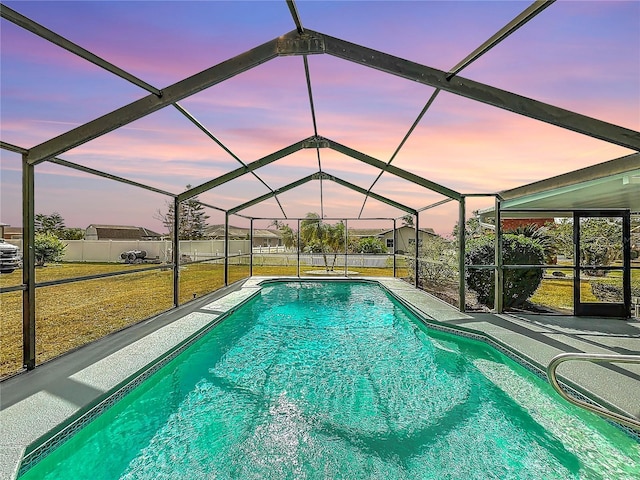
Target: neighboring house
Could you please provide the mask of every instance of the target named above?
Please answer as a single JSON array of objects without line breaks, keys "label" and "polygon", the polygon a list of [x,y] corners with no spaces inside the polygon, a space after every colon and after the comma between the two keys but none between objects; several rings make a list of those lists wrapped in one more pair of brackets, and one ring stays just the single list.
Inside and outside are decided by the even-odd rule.
[{"label": "neighboring house", "polygon": [[[274,247],[283,245],[282,235],[279,230],[265,229],[254,229],[252,247]],[[229,225],[229,240],[247,240],[251,238],[251,232],[249,228],[236,227]],[[225,236],[225,224],[207,226],[205,230],[205,237],[220,240],[224,240]]]},{"label": "neighboring house", "polygon": [[112,225],[105,225],[91,224],[86,228],[85,235],[85,240],[159,240],[163,238],[163,235],[152,231],[143,227]]},{"label": "neighboring house", "polygon": [[512,218],[514,219],[502,218],[502,230],[507,231],[514,230],[519,227],[525,227],[529,225],[533,225],[538,228],[542,227],[548,224],[554,224],[554,218]]},{"label": "neighboring house", "polygon": [[2,233],[1,238],[9,240],[21,240],[23,237],[23,231],[22,227],[12,227],[7,224],[0,224],[0,229]]},{"label": "neighboring house", "polygon": [[[394,229],[384,231],[379,233],[378,237],[383,239],[389,253],[412,253],[415,248],[415,228],[406,225],[396,229],[396,245],[394,245]],[[419,245],[430,238],[438,235],[430,228],[419,228],[418,235]]]}]

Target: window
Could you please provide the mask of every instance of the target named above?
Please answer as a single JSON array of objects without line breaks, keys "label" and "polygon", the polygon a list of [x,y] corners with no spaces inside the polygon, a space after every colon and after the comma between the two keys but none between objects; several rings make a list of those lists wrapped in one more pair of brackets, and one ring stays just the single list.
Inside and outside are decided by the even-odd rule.
[{"label": "window", "polygon": [[386,247],[389,248],[393,248],[394,244],[393,238],[387,238],[386,241]]}]

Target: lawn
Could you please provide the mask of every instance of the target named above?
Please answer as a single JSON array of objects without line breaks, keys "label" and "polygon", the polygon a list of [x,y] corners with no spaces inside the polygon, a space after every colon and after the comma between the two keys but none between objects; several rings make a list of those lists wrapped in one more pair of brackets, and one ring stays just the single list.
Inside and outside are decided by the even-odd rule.
[{"label": "lawn", "polygon": [[[37,362],[41,363],[68,351],[169,309],[173,302],[173,274],[170,269],[162,270],[155,269],[131,274],[37,288],[36,293],[36,329],[37,335],[36,354]],[[0,353],[0,378],[22,369],[22,292],[3,293],[0,297],[0,331],[2,342]],[[181,303],[214,291],[224,285],[222,265],[194,264],[181,268],[180,295]],[[123,265],[71,264],[60,264],[37,269],[36,277],[38,282],[83,276],[122,270]],[[21,283],[21,271],[0,276],[0,286],[13,286]],[[230,282],[249,276],[248,266],[230,266]]]},{"label": "lawn", "polygon": [[[548,279],[544,278],[536,291],[530,298],[530,302],[541,307],[546,307],[564,314],[572,314],[574,305],[573,298],[573,278]],[[593,295],[590,284],[587,280],[582,280],[580,285],[581,291],[581,301],[588,302],[596,302],[597,298]]]}]

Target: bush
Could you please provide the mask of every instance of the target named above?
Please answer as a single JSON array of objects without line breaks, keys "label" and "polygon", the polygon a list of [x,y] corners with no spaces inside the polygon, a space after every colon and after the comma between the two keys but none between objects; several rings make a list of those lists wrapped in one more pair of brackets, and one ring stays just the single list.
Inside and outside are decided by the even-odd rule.
[{"label": "bush", "polygon": [[53,234],[36,234],[34,244],[35,260],[36,266],[44,266],[46,262],[52,262],[59,261],[63,255],[67,245],[65,244]]},{"label": "bush", "polygon": [[[539,286],[543,276],[543,269],[515,269],[504,271],[503,304],[505,308],[520,306],[534,293]],[[528,238],[522,235],[503,234],[503,265],[542,265],[544,260],[544,248],[532,238]],[[480,302],[492,308],[494,304],[495,281],[493,269],[468,269],[466,275],[466,285],[477,294]],[[467,265],[490,265],[494,263],[494,235],[487,235],[468,241],[465,259]]]},{"label": "bush", "polygon": [[365,237],[364,238],[360,238],[354,241],[350,242],[349,249],[352,253],[382,253],[388,251],[383,242],[381,238]]},{"label": "bush", "polygon": [[[607,302],[622,303],[624,300],[624,295],[622,285],[620,285],[605,281],[592,281],[591,286],[592,292],[597,299],[602,302]],[[631,296],[640,296],[640,282],[637,282],[631,285]]]},{"label": "bush", "polygon": [[[430,237],[423,242],[419,247],[418,258],[418,275],[419,285],[423,287],[430,286],[440,286],[455,283],[458,268],[456,255],[451,243],[442,237]],[[409,281],[414,282],[415,261],[412,256],[408,259]]]}]

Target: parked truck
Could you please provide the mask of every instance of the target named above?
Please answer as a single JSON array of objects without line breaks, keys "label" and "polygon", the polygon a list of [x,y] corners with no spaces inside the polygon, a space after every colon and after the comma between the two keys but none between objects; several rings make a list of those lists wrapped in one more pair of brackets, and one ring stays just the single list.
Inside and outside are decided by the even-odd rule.
[{"label": "parked truck", "polygon": [[20,266],[21,260],[18,247],[11,244],[5,242],[4,240],[0,239],[0,273],[11,273]]}]

